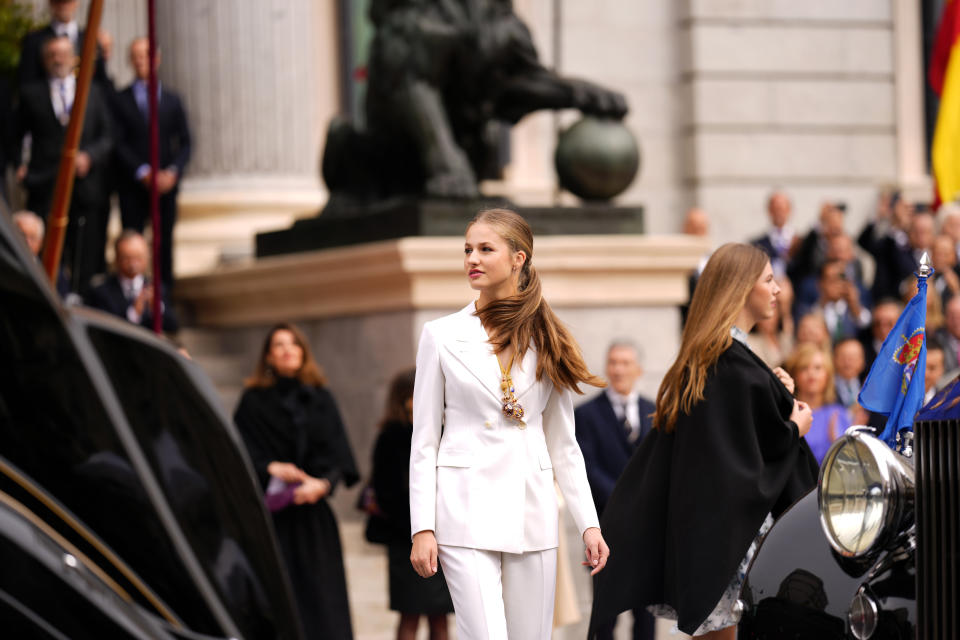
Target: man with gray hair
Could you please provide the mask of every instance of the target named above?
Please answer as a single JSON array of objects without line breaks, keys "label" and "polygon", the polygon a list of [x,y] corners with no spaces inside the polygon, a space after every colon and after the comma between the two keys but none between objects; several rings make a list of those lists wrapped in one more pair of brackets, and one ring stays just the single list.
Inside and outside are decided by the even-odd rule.
[{"label": "man with gray hair", "polygon": [[[631,456],[652,427],[653,403],[638,393],[637,384],[643,373],[640,348],[631,340],[617,339],[608,346],[605,372],[609,386],[601,393],[575,410],[576,436],[584,457],[588,479],[598,513],[602,513],[613,488]],[[634,619],[633,640],[653,639],[654,618],[643,608],[633,610]],[[612,639],[613,625],[598,630],[597,640]]]},{"label": "man with gray hair", "polygon": [[[45,225],[43,219],[32,211],[26,210],[21,210],[12,214],[11,218],[15,225],[22,234],[30,251],[40,261],[45,235]],[[56,289],[66,304],[77,304],[82,301],[79,296],[70,292],[69,282],[62,268],[58,275]]]},{"label": "man with gray hair", "polygon": [[43,220],[32,211],[25,210],[21,210],[12,214],[12,220],[16,226],[23,235],[30,250],[33,255],[39,257],[42,249],[45,232],[45,226]]}]

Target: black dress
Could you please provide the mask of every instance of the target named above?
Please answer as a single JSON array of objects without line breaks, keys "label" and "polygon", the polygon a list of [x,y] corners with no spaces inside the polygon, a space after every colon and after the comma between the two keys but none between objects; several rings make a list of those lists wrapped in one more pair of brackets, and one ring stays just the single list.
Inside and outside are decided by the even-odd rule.
[{"label": "black dress", "polygon": [[382,523],[388,554],[390,610],[404,613],[433,615],[453,613],[454,607],[440,567],[437,574],[425,580],[414,571],[410,561],[412,544],[409,499],[409,467],[412,432],[412,424],[404,422],[392,421],[385,424],[377,439],[374,450],[372,482],[378,505],[383,513]]},{"label": "black dress", "polygon": [[817,464],[794,422],[789,420],[794,399],[767,366],[745,346],[734,340],[708,374],[703,399],[688,414],[679,414],[675,430],[669,434],[656,429],[647,436],[621,476],[601,518],[601,529],[611,551],[609,563],[596,577],[591,629],[614,618],[620,611],[653,605],[667,605],[678,613],[678,628],[691,635],[714,609],[769,513],[776,517],[816,485]]},{"label": "black dress", "polygon": [[[332,490],[342,481],[349,486],[358,480],[356,466],[336,404],[327,389],[304,385],[295,379],[280,378],[276,385],[266,388],[250,388],[244,392],[235,414],[235,421],[244,440],[261,484],[265,488],[269,480],[267,466],[271,461],[292,462],[311,476],[330,480]],[[337,522],[325,498],[312,505],[291,505],[272,515],[278,542],[288,571],[306,638],[312,640],[352,640],[352,631],[342,553]]]}]

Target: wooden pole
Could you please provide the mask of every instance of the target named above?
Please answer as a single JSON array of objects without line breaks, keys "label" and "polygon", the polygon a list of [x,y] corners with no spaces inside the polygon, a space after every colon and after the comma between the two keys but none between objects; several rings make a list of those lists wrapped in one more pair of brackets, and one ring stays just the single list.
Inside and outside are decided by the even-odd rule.
[{"label": "wooden pole", "polygon": [[46,239],[43,254],[43,266],[55,289],[68,219],[68,211],[71,198],[74,180],[76,154],[81,136],[87,103],[97,55],[97,39],[104,0],[91,0],[81,54],[79,74],[77,78],[75,96],[61,153],[61,157],[51,210],[48,216]]},{"label": "wooden pole", "polygon": [[161,237],[161,225],[159,207],[159,195],[157,181],[159,166],[158,101],[158,84],[156,58],[155,0],[148,0],[148,30],[149,50],[148,102],[149,146],[151,176],[149,197],[152,226],[153,299],[152,304],[152,329],[158,336],[162,331],[162,298],[163,290],[162,273],[160,269]]}]

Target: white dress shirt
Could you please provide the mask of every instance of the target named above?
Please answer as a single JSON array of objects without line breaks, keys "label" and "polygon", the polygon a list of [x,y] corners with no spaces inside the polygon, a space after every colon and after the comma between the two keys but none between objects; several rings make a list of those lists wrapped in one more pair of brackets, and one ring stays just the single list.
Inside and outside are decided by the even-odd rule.
[{"label": "white dress shirt", "polygon": [[140,324],[142,317],[142,312],[138,313],[135,308],[134,302],[142,291],[145,284],[145,279],[142,274],[130,279],[118,274],[118,277],[123,293],[128,302],[126,316],[129,321],[135,324]]},{"label": "white dress shirt", "polygon": [[53,78],[49,80],[51,101],[55,114],[59,121],[65,125],[69,121],[70,113],[74,100],[76,91],[76,78],[72,74],[64,78]]},{"label": "white dress shirt", "polygon": [[631,442],[635,440],[639,433],[641,422],[641,418],[639,408],[639,393],[635,389],[625,396],[617,392],[610,387],[605,388],[606,395],[612,406],[617,418],[620,422],[624,422],[625,427],[629,427],[630,431],[628,438]]}]

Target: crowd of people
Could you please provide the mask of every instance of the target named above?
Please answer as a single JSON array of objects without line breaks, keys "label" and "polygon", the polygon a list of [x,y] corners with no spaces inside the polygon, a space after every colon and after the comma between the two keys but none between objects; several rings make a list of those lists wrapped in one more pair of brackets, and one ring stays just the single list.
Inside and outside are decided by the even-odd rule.
[{"label": "crowd of people", "polygon": [[[98,53],[85,111],[82,134],[75,158],[74,180],[62,257],[61,294],[73,294],[73,299],[90,302],[92,291],[106,275],[107,233],[112,197],[117,194],[123,229],[143,233],[150,216],[148,193],[155,182],[159,195],[161,248],[159,280],[168,292],[173,284],[172,246],[178,189],[191,154],[191,137],[183,104],[177,94],[161,83],[158,88],[159,168],[155,177],[150,169],[147,82],[150,68],[147,39],[138,38],[129,43],[128,52],[135,79],[128,87],[117,90],[105,67],[114,45],[108,32],[98,33]],[[14,196],[5,193],[7,166],[12,166],[17,188],[24,192],[26,209],[44,223],[49,221],[63,144],[77,92],[77,68],[85,30],[76,21],[78,0],[49,0],[50,23],[26,35],[22,42],[16,86],[0,90],[0,148],[0,196]],[[158,49],[155,63],[161,63]]]},{"label": "crowd of people", "polygon": [[[960,345],[960,266],[960,207],[950,203],[934,213],[922,205],[913,205],[895,188],[883,188],[879,195],[874,213],[855,237],[850,232],[844,203],[825,201],[820,207],[816,224],[804,235],[791,224],[793,205],[788,193],[775,189],[767,198],[768,228],[749,242],[767,253],[781,291],[775,316],[758,322],[748,337],[749,347],[771,367],[783,366],[797,382],[797,395],[813,407],[814,422],[808,439],[819,461],[832,441],[853,423],[883,427],[883,417],[871,415],[858,405],[858,392],[881,346],[906,304],[916,292],[916,275],[921,256],[927,252],[935,270],[927,291],[926,336],[928,353],[925,381],[928,401],[939,385],[957,371]],[[691,210],[694,228],[705,228],[702,209]]]}]

